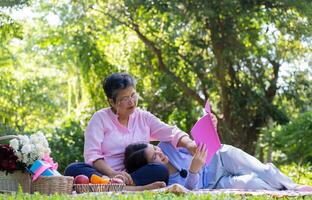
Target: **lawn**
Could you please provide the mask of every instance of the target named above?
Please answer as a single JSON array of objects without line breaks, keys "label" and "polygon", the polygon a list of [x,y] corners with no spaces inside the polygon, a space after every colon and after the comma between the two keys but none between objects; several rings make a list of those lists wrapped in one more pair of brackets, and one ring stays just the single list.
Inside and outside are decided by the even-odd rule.
[{"label": "lawn", "polygon": [[[49,196],[45,195],[41,195],[38,193],[30,195],[31,194],[26,194],[19,192],[15,194],[0,194],[0,200],[59,200],[65,200],[69,199],[82,200],[90,199],[91,200],[112,200],[116,199],[121,200],[125,200],[129,199],[134,200],[146,200],[150,199],[157,200],[157,199],[162,200],[172,199],[177,200],[182,200],[186,199],[195,200],[208,199],[217,200],[240,199],[260,200],[269,199],[277,199],[277,197],[268,196],[268,195],[257,196],[243,195],[244,196],[238,195],[231,195],[225,194],[217,195],[203,194],[205,195],[190,194],[176,195],[172,193],[159,193],[151,192],[145,191],[147,192],[133,193],[126,193],[128,194],[122,193],[117,194],[109,193],[106,194],[102,193],[91,193],[83,195],[57,195],[57,194]],[[303,196],[301,197],[283,197],[279,199],[297,199],[312,200],[312,196]]]}]

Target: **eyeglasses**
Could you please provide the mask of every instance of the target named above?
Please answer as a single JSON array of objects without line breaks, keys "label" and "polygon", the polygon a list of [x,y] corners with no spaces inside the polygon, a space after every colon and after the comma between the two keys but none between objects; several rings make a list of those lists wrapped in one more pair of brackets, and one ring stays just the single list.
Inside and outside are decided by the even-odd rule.
[{"label": "eyeglasses", "polygon": [[131,101],[135,101],[136,102],[138,100],[139,96],[137,93],[134,93],[130,96],[125,96],[123,97],[119,100],[118,100],[120,104],[126,104],[130,102]]}]

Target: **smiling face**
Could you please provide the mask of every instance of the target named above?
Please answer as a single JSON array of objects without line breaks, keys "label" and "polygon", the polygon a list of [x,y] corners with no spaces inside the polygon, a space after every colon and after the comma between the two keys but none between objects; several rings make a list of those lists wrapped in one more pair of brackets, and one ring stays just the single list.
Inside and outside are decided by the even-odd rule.
[{"label": "smiling face", "polygon": [[158,163],[167,164],[169,162],[168,158],[162,151],[158,146],[153,146],[155,145],[148,144],[147,148],[145,149],[145,153],[147,160],[148,163]]},{"label": "smiling face", "polygon": [[136,92],[134,87],[131,86],[127,87],[127,88],[119,90],[116,96],[115,101],[112,99],[110,99],[110,103],[118,115],[128,116],[133,113],[137,105],[138,101],[138,95]]}]

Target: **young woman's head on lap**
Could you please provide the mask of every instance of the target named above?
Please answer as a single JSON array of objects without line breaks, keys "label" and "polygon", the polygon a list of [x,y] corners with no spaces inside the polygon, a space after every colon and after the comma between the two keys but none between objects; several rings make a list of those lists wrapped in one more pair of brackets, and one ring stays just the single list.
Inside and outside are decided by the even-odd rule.
[{"label": "young woman's head on lap", "polygon": [[134,112],[135,108],[136,108],[138,100],[138,95],[135,88],[136,84],[135,79],[130,75],[126,73],[114,73],[109,76],[103,80],[103,88],[106,95],[108,99],[110,105],[114,111],[118,114],[128,115]]},{"label": "young woman's head on lap", "polygon": [[166,165],[169,161],[167,156],[163,153],[159,147],[150,144],[140,143],[134,143],[136,144],[132,144],[128,145],[125,151],[125,155],[124,164],[126,169],[128,173],[131,173],[144,166],[150,163],[158,163]]}]

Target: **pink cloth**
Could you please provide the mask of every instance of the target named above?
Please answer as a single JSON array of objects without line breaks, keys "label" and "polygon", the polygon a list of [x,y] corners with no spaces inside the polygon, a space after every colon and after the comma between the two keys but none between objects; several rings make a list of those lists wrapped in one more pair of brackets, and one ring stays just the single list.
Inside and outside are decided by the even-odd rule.
[{"label": "pink cloth", "polygon": [[151,140],[170,141],[176,148],[179,139],[187,134],[174,126],[170,126],[160,121],[159,119],[149,112],[137,108],[134,113],[130,115],[127,128],[118,122],[118,115],[114,114],[110,108],[106,108],[96,112],[91,119],[85,132],[84,154],[85,162],[88,164],[93,165],[94,161],[100,158],[104,159],[106,163],[116,171],[121,171],[125,169],[123,164],[125,148],[130,144],[138,142],[142,142],[147,143]]}]

